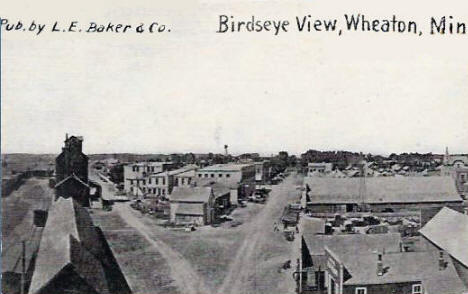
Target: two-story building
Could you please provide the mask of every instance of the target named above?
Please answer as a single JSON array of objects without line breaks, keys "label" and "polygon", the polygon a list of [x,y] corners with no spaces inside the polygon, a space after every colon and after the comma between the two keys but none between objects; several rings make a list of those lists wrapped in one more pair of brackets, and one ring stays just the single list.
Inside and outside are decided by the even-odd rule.
[{"label": "two-story building", "polygon": [[218,164],[206,167],[199,170],[198,169],[195,181],[197,182],[198,186],[202,186],[208,183],[218,182],[223,184],[228,187],[237,187],[238,191],[238,195],[234,198],[243,198],[252,195],[255,191],[255,181],[256,171],[254,163],[237,164],[233,163],[229,163],[227,164]]},{"label": "two-story building", "polygon": [[342,253],[334,243],[325,246],[325,251],[328,294],[391,294],[395,293],[414,294],[464,294],[467,289],[459,278],[451,260],[446,257],[443,251],[393,252],[385,252],[381,251],[361,253],[359,249],[351,254]]},{"label": "two-story building", "polygon": [[170,170],[173,168],[174,164],[170,162],[140,162],[138,163],[134,163],[128,164],[124,166],[124,191],[134,196],[141,196],[145,195],[149,191],[147,186],[150,175]]},{"label": "two-story building", "polygon": [[181,168],[175,170],[167,171],[151,174],[148,178],[146,187],[147,197],[156,196],[160,196],[167,197],[171,194],[174,187],[179,186],[179,181],[182,186],[191,186],[193,177],[191,178],[186,177],[187,173],[191,172],[194,173],[199,167],[195,165],[188,165]]}]

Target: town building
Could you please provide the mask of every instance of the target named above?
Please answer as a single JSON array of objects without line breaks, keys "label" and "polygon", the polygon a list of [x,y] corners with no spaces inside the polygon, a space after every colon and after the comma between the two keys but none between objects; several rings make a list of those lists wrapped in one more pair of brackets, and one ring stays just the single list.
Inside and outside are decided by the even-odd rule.
[{"label": "town building", "polygon": [[329,283],[327,259],[326,250],[327,246],[335,245],[335,247],[340,249],[340,253],[348,255],[352,255],[358,253],[371,253],[378,250],[384,250],[387,252],[399,252],[401,247],[401,239],[400,234],[378,234],[374,235],[360,234],[334,235],[324,235],[324,222],[318,219],[310,219],[304,224],[301,219],[302,244],[301,247],[301,275],[298,280],[300,289],[300,293],[313,293],[317,294],[326,293]]},{"label": "town building", "polygon": [[325,246],[327,284],[328,294],[390,294],[394,293],[429,294],[441,293],[448,294],[465,294],[466,288],[459,278],[451,261],[445,257],[443,252],[431,251],[407,252],[389,252],[385,251],[367,252],[358,251],[351,254],[342,252],[340,247],[333,243]]},{"label": "town building", "polygon": [[116,293],[127,294],[131,291],[101,231],[95,227],[89,214],[84,208],[71,198],[60,198],[54,202],[50,208],[47,222],[43,230],[40,247],[35,262],[35,267],[28,293],[33,294],[66,293],[87,294]]},{"label": "town building", "polygon": [[156,196],[160,196],[167,197],[171,194],[174,187],[179,185],[179,181],[182,186],[188,186],[192,185],[193,177],[188,176],[187,172],[194,174],[199,167],[195,165],[188,165],[181,168],[174,170],[151,174],[148,178],[146,187],[147,197]]},{"label": "town building", "polygon": [[170,200],[171,221],[176,224],[192,224],[201,226],[211,224],[217,220],[217,217],[225,213],[230,207],[230,190],[221,186],[207,187],[175,187]]},{"label": "town building", "polygon": [[313,162],[312,163],[308,163],[307,170],[307,175],[310,176],[314,176],[318,174],[326,174],[332,172],[333,168],[333,163],[329,163],[323,162],[319,163]]},{"label": "town building", "polygon": [[139,163],[134,163],[128,164],[124,166],[124,191],[134,196],[144,196],[147,192],[147,186],[150,175],[170,170],[175,166],[172,162],[141,162]]},{"label": "town building", "polygon": [[305,191],[303,197],[307,210],[314,213],[340,213],[366,211],[379,212],[391,212],[412,209],[419,210],[424,208],[449,206],[452,205],[461,205],[463,201],[456,189],[454,181],[451,177],[436,176],[430,177],[407,177],[400,176],[394,177],[350,178],[306,177],[304,181],[305,187]]},{"label": "town building", "polygon": [[256,173],[255,174],[255,179],[256,183],[261,184],[265,184],[270,180],[271,176],[271,165],[270,161],[266,160],[258,162],[254,162],[255,166]]},{"label": "town building", "polygon": [[188,187],[193,186],[197,171],[197,169],[191,169],[193,170],[188,170],[181,173],[175,175],[174,178],[174,184],[179,187]]},{"label": "town building", "polygon": [[448,253],[452,261],[459,276],[467,288],[468,286],[468,215],[446,207],[444,207],[430,220],[422,228],[420,232],[426,242],[436,250],[443,250]]},{"label": "town building", "polygon": [[199,187],[212,182],[221,183],[228,187],[238,187],[238,193],[237,197],[241,198],[252,195],[255,191],[255,177],[256,173],[255,164],[252,163],[244,164],[227,163],[229,164],[217,164],[203,168],[197,171],[196,182]]}]

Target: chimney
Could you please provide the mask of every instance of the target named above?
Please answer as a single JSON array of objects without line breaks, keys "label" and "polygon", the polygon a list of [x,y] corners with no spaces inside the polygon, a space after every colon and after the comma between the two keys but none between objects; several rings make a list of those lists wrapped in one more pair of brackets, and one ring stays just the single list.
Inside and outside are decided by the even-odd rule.
[{"label": "chimney", "polygon": [[446,267],[446,263],[444,257],[444,253],[441,249],[439,252],[439,270],[441,271],[445,269]]},{"label": "chimney", "polygon": [[379,253],[378,255],[377,268],[377,276],[382,276],[383,274],[383,269],[382,254]]}]

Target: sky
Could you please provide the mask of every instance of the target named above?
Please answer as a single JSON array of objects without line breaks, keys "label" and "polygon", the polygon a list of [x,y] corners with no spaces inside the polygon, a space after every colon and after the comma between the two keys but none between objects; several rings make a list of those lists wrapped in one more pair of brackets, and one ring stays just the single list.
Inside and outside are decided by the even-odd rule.
[{"label": "sky", "polygon": [[49,27],[56,21],[67,23],[75,20],[86,28],[89,21],[137,24],[155,21],[167,24],[172,32],[160,34],[100,34],[44,32],[37,36],[28,32],[2,32],[1,73],[1,143],[2,153],[58,153],[66,133],[83,136],[85,153],[119,153],[222,152],[226,143],[231,153],[257,152],[267,155],[286,150],[293,154],[299,154],[309,149],[326,150],[348,150],[383,154],[406,152],[426,152],[443,153],[447,145],[452,153],[468,153],[468,35],[440,36],[373,33],[300,33],[293,31],[275,36],[270,33],[217,33],[219,14],[233,15],[237,19],[286,19],[294,21],[295,16],[311,15],[314,19],[336,18],[342,21],[344,13],[362,13],[369,17],[386,18],[396,14],[399,18],[416,20],[427,31],[430,16],[452,15],[468,23],[468,4],[461,0],[453,1],[450,6],[426,1],[394,1],[380,2],[363,0],[343,1],[316,0],[280,1],[206,1],[77,1],[73,3],[54,1],[9,1],[2,9],[2,16],[12,22],[20,20],[27,24],[34,20]]}]

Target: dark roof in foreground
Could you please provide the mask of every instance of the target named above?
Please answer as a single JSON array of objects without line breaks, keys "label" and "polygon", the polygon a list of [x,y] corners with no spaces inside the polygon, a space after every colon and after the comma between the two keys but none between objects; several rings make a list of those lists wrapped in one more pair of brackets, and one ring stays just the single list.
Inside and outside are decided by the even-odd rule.
[{"label": "dark roof in foreground", "polygon": [[62,276],[72,274],[79,276],[88,289],[92,289],[97,293],[130,293],[130,289],[104,240],[100,235],[87,211],[71,198],[66,199],[59,197],[50,208],[46,225],[44,229],[29,290],[29,294],[42,293],[47,293],[49,286]]},{"label": "dark roof in foreground", "polygon": [[[409,203],[432,202],[450,202],[457,201],[461,203],[462,199],[458,194],[454,180],[450,177],[446,176],[420,177],[409,177],[397,176],[395,177],[369,177],[365,179],[365,185],[364,202],[373,204],[386,203]],[[311,190],[309,193],[310,199],[308,203],[315,204],[327,204],[354,203],[361,202],[360,189],[361,178],[335,178],[313,177],[305,177],[305,184],[308,184]]]},{"label": "dark roof in foreground", "polygon": [[421,281],[426,293],[460,294],[466,292],[466,288],[460,279],[451,260],[446,255],[445,259],[447,266],[442,270],[439,269],[439,254],[437,250],[417,252],[399,252],[383,254],[382,258],[383,266],[386,270],[382,276],[377,276],[377,254],[361,254],[357,253],[353,254],[339,254],[339,258],[344,265],[351,277],[343,283],[346,285],[382,284],[417,281]]},{"label": "dark roof in foreground", "polygon": [[453,257],[468,267],[468,215],[466,215],[446,207],[443,207],[419,232],[437,246],[448,252]]},{"label": "dark roof in foreground", "polygon": [[[87,283],[91,286],[99,293],[109,293],[104,271],[103,266],[90,251],[91,249],[96,254],[100,253],[99,247],[94,244],[99,244],[99,238],[95,230],[91,220],[87,212],[70,198],[66,199],[60,197],[50,208],[47,222],[42,234],[42,238],[30,287],[29,294],[37,293],[50,282],[69,264],[75,266],[75,270],[85,279]],[[79,243],[82,242],[83,246]]]}]

